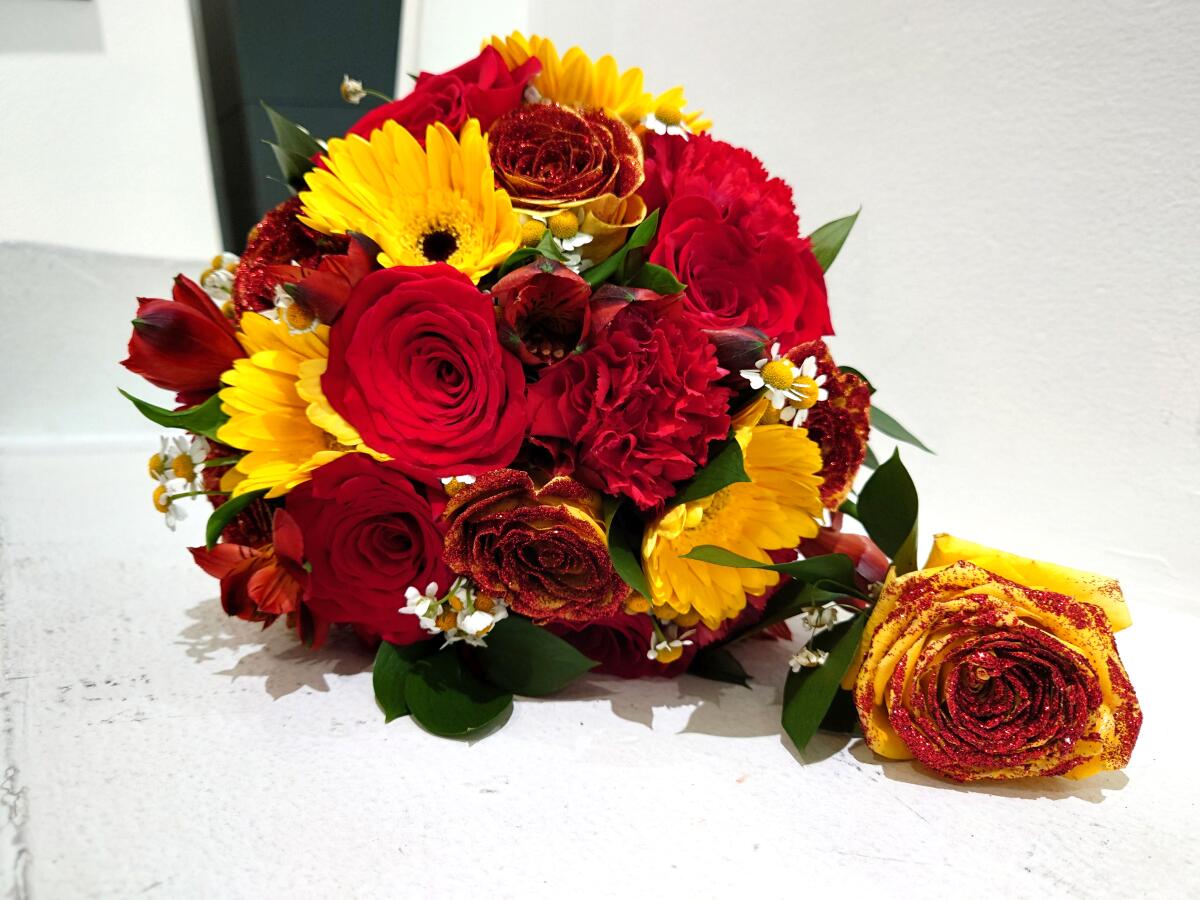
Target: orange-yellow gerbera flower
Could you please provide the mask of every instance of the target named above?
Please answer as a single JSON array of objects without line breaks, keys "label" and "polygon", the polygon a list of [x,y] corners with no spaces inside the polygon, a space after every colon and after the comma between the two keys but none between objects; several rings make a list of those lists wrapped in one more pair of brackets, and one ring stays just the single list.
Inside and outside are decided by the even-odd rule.
[{"label": "orange-yellow gerbera flower", "polygon": [[380,261],[384,266],[448,263],[476,281],[507,258],[521,243],[521,224],[505,191],[496,187],[486,139],[476,119],[467,120],[458,139],[441,122],[427,127],[425,148],[404,128],[392,120],[366,138],[356,135],[329,140],[324,168],[313,169],[304,176],[309,189],[298,194],[303,208],[299,220],[323,233],[336,234],[357,231],[375,240],[381,248]]},{"label": "orange-yellow gerbera flower", "polygon": [[743,451],[745,468],[752,481],[731,484],[710,496],[675,506],[647,527],[643,541],[643,563],[656,615],[665,619],[682,619],[685,623],[697,616],[711,629],[742,612],[747,594],[760,595],[779,581],[779,573],[764,569],[740,569],[681,558],[699,545],[715,545],[759,562],[772,562],[767,551],[796,547],[802,538],[816,536],[822,508],[819,492],[821,460],[819,449],[804,430],[777,424],[739,427],[734,433]]},{"label": "orange-yellow gerbera flower", "polygon": [[613,57],[606,55],[593,62],[580,47],[571,47],[560,57],[552,41],[539,35],[526,37],[518,31],[505,38],[493,36],[489,44],[499,52],[511,70],[533,56],[541,62],[541,71],[531,84],[543,97],[561,105],[583,108],[597,108],[622,118],[631,125],[642,124],[651,114],[661,110],[669,118],[672,111],[691,132],[697,133],[711,128],[711,122],[702,119],[699,111],[683,113],[685,104],[682,88],[674,88],[657,97],[645,90],[643,71],[637,67],[620,71]]},{"label": "orange-yellow gerbera flower", "polygon": [[311,332],[294,333],[285,322],[275,321],[256,313],[243,314],[238,337],[248,355],[223,374],[222,409],[230,418],[217,432],[218,441],[248,452],[236,465],[236,471],[245,477],[232,484],[232,496],[267,488],[267,497],[279,497],[311,477],[311,471],[349,452],[365,452],[383,461],[389,458],[366,447],[356,430],[332,409],[321,390],[320,382],[328,357],[328,326],[319,326]]}]

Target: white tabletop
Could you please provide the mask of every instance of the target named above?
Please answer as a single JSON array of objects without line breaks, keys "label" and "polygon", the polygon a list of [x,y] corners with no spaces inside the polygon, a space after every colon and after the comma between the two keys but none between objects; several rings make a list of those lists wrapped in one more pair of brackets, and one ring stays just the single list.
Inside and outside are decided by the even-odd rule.
[{"label": "white tabletop", "polygon": [[[1200,888],[1193,661],[1200,614],[1161,597],[1154,565],[1130,559],[1121,577],[1136,624],[1120,636],[1121,651],[1143,704],[1146,723],[1129,769],[1079,783],[1057,780],[963,787],[936,780],[907,763],[882,764],[858,742],[821,734],[802,758],[780,734],[778,704],[788,648],[757,642],[740,653],[755,682],[751,690],[695,679],[635,682],[590,676],[553,700],[520,700],[503,730],[471,744],[434,738],[406,718],[386,725],[373,703],[368,654],[344,638],[313,654],[278,625],[268,630],[223,616],[212,580],[194,567],[184,547],[202,542],[203,506],[172,535],[153,512],[144,464],[155,435],[116,394],[112,384],[135,385],[114,368],[136,293],[167,285],[178,264],[96,258],[0,246],[0,269],[21,273],[22,291],[4,286],[3,440],[0,444],[0,631],[3,727],[0,797],[0,891],[18,897],[617,896],[813,896],[866,889],[883,896],[1184,896]],[[58,302],[77,290],[96,291],[96,308],[64,315]],[[1066,535],[1052,551],[1067,562],[1077,550]]]}]

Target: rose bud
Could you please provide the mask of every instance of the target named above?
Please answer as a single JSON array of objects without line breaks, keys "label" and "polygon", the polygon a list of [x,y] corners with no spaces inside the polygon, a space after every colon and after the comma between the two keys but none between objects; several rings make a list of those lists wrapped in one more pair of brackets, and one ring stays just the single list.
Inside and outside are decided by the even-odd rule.
[{"label": "rose bud", "polygon": [[[765,334],[752,326],[718,328],[703,330],[716,350],[718,363],[727,373],[719,383],[735,392],[734,407],[740,407],[753,392],[745,378],[740,374],[742,370],[754,368],[756,363],[763,357],[768,341]],[[740,392],[746,392],[746,398],[739,398],[735,395]]]},{"label": "rose bud", "polygon": [[600,496],[570,478],[557,477],[538,490],[527,473],[511,469],[501,469],[479,476],[474,483],[460,488],[450,497],[442,516],[447,525],[444,558],[453,571],[470,576],[484,593],[490,592],[504,600],[513,611],[539,621],[592,621],[617,615],[629,589],[612,567],[600,513]]},{"label": "rose bud", "polygon": [[501,278],[492,289],[491,293],[498,307],[498,332],[501,343],[513,352],[527,365],[542,365],[558,361],[576,349],[586,339],[589,329],[591,287],[577,274],[554,260],[543,259],[518,269]]},{"label": "rose bud", "polygon": [[608,193],[622,199],[633,193],[643,181],[643,160],[641,143],[627,124],[596,109],[580,112],[551,104],[536,104],[519,107],[496,120],[489,133],[489,143],[497,184],[511,195],[514,207],[530,209],[552,209],[578,205]]},{"label": "rose bud", "polygon": [[220,580],[221,601],[225,614],[246,620],[270,624],[279,616],[298,612],[307,576],[303,562],[301,534],[295,522],[282,508],[274,513],[271,541],[257,547],[231,543],[219,543],[211,549],[200,547],[189,548],[197,565],[210,575]]},{"label": "rose bud", "polygon": [[231,367],[234,360],[245,356],[232,324],[207,293],[194,282],[180,275],[173,286],[172,299],[140,299],[128,350],[129,356],[121,364],[158,387],[183,394],[210,394],[219,388],[221,374]]},{"label": "rose bud", "polygon": [[869,437],[870,385],[856,374],[837,367],[824,341],[818,339],[796,346],[785,355],[798,368],[810,357],[815,359],[817,376],[825,375],[824,387],[828,399],[816,403],[808,410],[803,425],[820,448],[823,465],[819,474],[824,480],[821,486],[821,499],[827,509],[837,509],[849,493],[865,456]]},{"label": "rose bud", "polygon": [[380,249],[373,239],[352,231],[346,254],[325,255],[314,268],[299,265],[273,266],[268,269],[269,274],[285,284],[295,300],[309,310],[324,324],[334,324],[348,301],[353,287],[367,275],[381,267],[377,261]]},{"label": "rose bud", "polygon": [[939,534],[926,568],[886,582],[842,687],[852,690],[866,741],[878,755],[891,759],[916,759],[929,768],[956,781],[1064,775],[1075,780],[1127,765],[1142,722],[1140,706],[1117,651],[1113,632],[1131,623],[1116,580],[1008,554]]}]

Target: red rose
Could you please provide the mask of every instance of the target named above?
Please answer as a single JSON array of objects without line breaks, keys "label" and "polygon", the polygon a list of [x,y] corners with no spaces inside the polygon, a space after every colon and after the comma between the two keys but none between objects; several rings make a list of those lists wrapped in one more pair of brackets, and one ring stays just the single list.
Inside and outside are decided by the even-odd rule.
[{"label": "red rose", "polygon": [[511,195],[514,206],[550,208],[573,204],[609,193],[622,198],[634,192],[643,179],[643,160],[641,144],[629,125],[598,110],[578,111],[550,104],[534,104],[513,110],[496,121],[488,137],[497,184]]},{"label": "red rose", "polygon": [[526,85],[540,72],[540,63],[534,56],[510,72],[500,55],[493,47],[486,47],[476,58],[448,72],[441,74],[422,73],[407,96],[373,109],[356,122],[348,131],[366,138],[387,121],[395,121],[406,129],[424,146],[426,126],[440,122],[456,133],[468,118],[478,118],[482,130],[487,131],[497,117],[520,105]]},{"label": "red rose", "polygon": [[502,599],[516,612],[539,621],[554,620],[589,621],[615,615],[630,591],[611,565],[598,495],[569,478],[558,477],[538,490],[527,472],[505,468],[481,476],[472,484],[458,489],[447,503],[443,516],[448,526],[444,553],[447,564],[456,572],[469,575],[482,591]]},{"label": "red rose", "polygon": [[287,494],[287,510],[299,525],[310,569],[306,600],[316,615],[338,623],[348,623],[374,631],[393,643],[409,643],[427,637],[415,616],[400,614],[406,588],[436,582],[445,590],[451,579],[441,557],[443,534],[436,521],[438,512],[402,473],[363,454],[349,454],[315,470],[312,480]]},{"label": "red rose", "polygon": [[127,369],[140,375],[155,386],[182,394],[181,403],[200,402],[220,387],[220,375],[232,366],[233,360],[246,356],[236,337],[234,327],[206,292],[192,281],[181,275],[176,278],[172,291],[172,300],[156,299],[139,299],[137,316],[133,321],[134,330],[128,345],[128,357],[121,362]]},{"label": "red rose", "polygon": [[803,424],[811,438],[820,447],[822,462],[820,492],[823,504],[830,509],[837,509],[848,495],[865,457],[869,437],[870,385],[854,373],[838,369],[824,341],[816,340],[795,346],[785,355],[798,369],[809,356],[816,358],[818,375],[826,376],[824,387],[829,396],[809,409]]},{"label": "red rose", "polygon": [[781,180],[768,177],[760,162],[746,151],[702,135],[687,140],[652,135],[647,138],[647,181],[640,190],[648,206],[662,207],[661,220],[649,261],[670,268],[687,287],[685,298],[689,310],[707,329],[753,325],[787,345],[832,333],[824,278],[807,239],[800,237],[790,189]]},{"label": "red rose", "polygon": [[526,365],[542,365],[560,360],[577,348],[588,334],[590,286],[576,273],[559,263],[548,259],[541,260],[511,272],[496,283],[491,292],[499,313],[499,331],[502,344],[514,351]]},{"label": "red rose", "polygon": [[357,284],[341,317],[331,329],[328,368],[322,378],[322,389],[335,410],[356,428],[369,446],[394,458],[396,467],[415,478],[435,485],[440,477],[480,473],[507,465],[516,456],[525,435],[525,380],[520,360],[500,347],[492,303],[462,273],[442,263],[418,267],[394,267],[372,273]]},{"label": "red rose", "polygon": [[675,483],[690,477],[707,459],[709,442],[726,437],[731,423],[726,409],[729,391],[716,383],[725,373],[717,363],[715,351],[703,333],[681,314],[679,303],[627,302],[589,348],[545,370],[541,379],[530,388],[530,418],[532,438],[553,453],[560,470],[607,494],[625,494],[645,510],[673,496]]},{"label": "red rose", "polygon": [[299,197],[292,197],[268,211],[250,233],[235,275],[232,296],[237,313],[267,309],[273,307],[275,288],[282,282],[279,273],[273,271],[274,266],[296,264],[309,267],[315,267],[325,253],[346,253],[348,239],[341,235],[324,235],[301,223],[296,217],[301,208]]}]

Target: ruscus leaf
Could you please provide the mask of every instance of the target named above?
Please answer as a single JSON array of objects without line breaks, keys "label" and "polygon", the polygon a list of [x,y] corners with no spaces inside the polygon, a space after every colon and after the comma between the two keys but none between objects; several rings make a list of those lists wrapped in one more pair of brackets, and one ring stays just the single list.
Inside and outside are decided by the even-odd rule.
[{"label": "ruscus leaf", "polygon": [[479,653],[486,676],[492,683],[515,694],[533,697],[547,696],[560,690],[597,665],[560,637],[522,617],[510,615],[495,625],[486,638],[486,645]]},{"label": "ruscus leaf", "polygon": [[713,646],[699,650],[688,669],[689,674],[712,680],[749,687],[749,677],[742,665],[728,649],[722,646]]},{"label": "ruscus leaf", "polygon": [[178,428],[215,439],[217,430],[228,420],[228,416],[221,410],[221,401],[219,395],[215,394],[203,403],[185,410],[173,411],[165,409],[135,397],[123,390],[118,389],[122,396],[131,401],[143,416],[155,423],[170,428]]},{"label": "ruscus leaf", "polygon": [[709,496],[730,484],[751,481],[745,469],[743,452],[739,443],[735,438],[731,438],[725,444],[680,490],[671,502],[675,505]]},{"label": "ruscus leaf", "polygon": [[411,716],[424,728],[434,734],[446,737],[465,737],[494,723],[511,708],[513,694],[480,679],[466,669],[456,645],[436,652],[417,662],[405,678],[405,702]]},{"label": "ruscus leaf", "polygon": [[644,525],[631,505],[625,501],[611,503],[606,514],[607,545],[614,569],[629,586],[644,597],[649,597],[650,593],[641,564],[641,549]]},{"label": "ruscus leaf", "polygon": [[849,667],[866,623],[867,614],[862,614],[832,629],[834,643],[824,664],[818,667],[790,673],[785,686],[785,698],[782,713],[782,726],[798,750],[803,750],[822,724],[839,689],[841,680]]},{"label": "ruscus leaf", "polygon": [[859,518],[871,539],[893,560],[898,575],[916,569],[916,535],[919,507],[918,495],[913,482],[896,449],[888,461],[882,464],[865,484],[859,494],[858,505]]},{"label": "ruscus leaf", "polygon": [[870,426],[895,439],[909,444],[932,454],[934,452],[894,418],[873,403],[870,410]]},{"label": "ruscus leaf", "polygon": [[827,272],[837,257],[843,245],[861,212],[861,208],[852,215],[832,221],[820,227],[810,235],[812,250],[823,271]]},{"label": "ruscus leaf", "polygon": [[372,680],[376,701],[385,715],[386,723],[409,713],[405,696],[405,685],[408,676],[418,661],[435,651],[433,641],[424,641],[408,645],[398,645],[383,641],[378,648],[373,669]]},{"label": "ruscus leaf", "polygon": [[241,511],[267,493],[266,489],[245,493],[231,498],[213,510],[206,524],[206,546],[210,551],[219,540],[223,531]]}]

